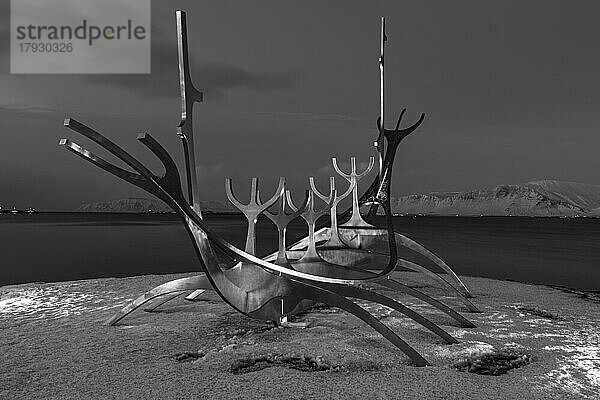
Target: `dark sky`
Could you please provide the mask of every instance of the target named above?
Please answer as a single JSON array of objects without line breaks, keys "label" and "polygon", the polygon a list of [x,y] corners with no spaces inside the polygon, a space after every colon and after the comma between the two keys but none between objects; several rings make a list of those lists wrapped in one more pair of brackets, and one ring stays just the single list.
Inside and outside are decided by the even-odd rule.
[{"label": "dark sky", "polygon": [[375,124],[379,109],[379,17],[386,16],[388,37],[386,59],[387,126],[392,127],[401,108],[408,107],[405,124],[411,124],[423,111],[427,115],[422,127],[401,144],[396,161],[393,195],[432,191],[463,190],[546,178],[599,184],[600,68],[600,2],[596,1],[270,1],[152,1],[152,75],[9,75],[8,0],[1,0],[0,21],[0,206],[71,210],[81,203],[143,195],[139,191],[56,146],[60,137],[68,137],[95,150],[94,146],[61,126],[67,115],[91,125],[154,166],[158,165],[135,139],[138,133],[148,131],[181,160],[180,144],[175,133],[179,110],[174,10],[178,8],[188,11],[189,44],[196,86],[205,91],[205,103],[196,106],[196,145],[202,198],[224,200],[223,178],[231,176],[240,195],[248,190],[250,176],[261,176],[264,198],[275,190],[277,175],[287,175],[298,198],[311,175],[315,175],[325,190],[331,155],[346,160],[352,155],[365,162],[374,152]]}]

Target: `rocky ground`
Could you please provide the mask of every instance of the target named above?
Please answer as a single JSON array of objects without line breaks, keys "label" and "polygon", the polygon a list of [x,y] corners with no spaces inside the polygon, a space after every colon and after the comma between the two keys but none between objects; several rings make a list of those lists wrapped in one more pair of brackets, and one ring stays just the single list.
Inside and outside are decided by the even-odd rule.
[{"label": "rocky ground", "polygon": [[104,326],[103,321],[133,298],[156,285],[184,275],[151,276],[0,287],[0,398],[186,398],[397,399],[501,399],[596,398],[600,388],[600,302],[594,296],[546,287],[480,278],[464,278],[476,297],[474,301],[484,313],[472,314],[420,275],[399,272],[398,278],[451,304],[475,323],[477,328],[469,329],[458,327],[452,319],[410,297],[377,289],[422,313],[460,340],[459,344],[449,345],[433,334],[394,311],[367,303],[361,303],[421,353],[434,366],[421,368],[412,366],[407,357],[360,320],[340,310],[323,306],[295,318],[284,328],[246,318],[225,305],[214,293],[205,292],[196,303],[179,298],[150,313],[138,310],[116,327]]}]

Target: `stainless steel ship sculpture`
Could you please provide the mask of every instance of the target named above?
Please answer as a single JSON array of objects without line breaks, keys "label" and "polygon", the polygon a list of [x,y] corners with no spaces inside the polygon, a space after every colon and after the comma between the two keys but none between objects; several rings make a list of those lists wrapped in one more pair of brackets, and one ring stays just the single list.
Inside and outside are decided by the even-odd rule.
[{"label": "stainless steel ship sculpture", "polygon": [[[187,197],[183,190],[177,166],[166,150],[148,134],[139,135],[138,140],[153,152],[166,169],[164,175],[156,175],[134,157],[97,131],[72,119],[65,120],[65,126],[93,141],[129,166],[134,172],[123,169],[110,163],[68,139],[61,139],[60,144],[95,165],[161,199],[181,217],[195,249],[202,272],[195,276],[167,282],[147,292],[114,315],[107,323],[113,325],[145,303],[152,310],[179,295],[191,293],[187,298],[192,299],[207,290],[215,291],[227,304],[248,317],[281,323],[288,317],[319,303],[340,308],[363,320],[407,355],[418,366],[429,365],[424,358],[378,319],[350,299],[370,301],[389,307],[403,314],[450,343],[457,343],[456,339],[437,325],[413,310],[373,290],[379,285],[417,298],[451,317],[464,327],[475,326],[455,310],[432,297],[393,278],[391,273],[399,267],[423,273],[433,278],[464,303],[470,312],[479,312],[468,299],[471,295],[465,286],[447,264],[416,242],[394,231],[390,202],[390,185],[395,153],[401,140],[417,129],[424,119],[424,115],[411,127],[400,129],[402,112],[394,130],[384,128],[383,107],[383,55],[385,38],[384,21],[382,17],[380,70],[381,76],[381,114],[378,120],[379,137],[375,143],[379,158],[379,173],[362,196],[358,196],[358,183],[374,165],[372,157],[367,169],[360,172],[356,170],[356,160],[352,157],[350,173],[343,172],[334,157],[333,168],[350,184],[339,196],[334,179],[330,178],[329,194],[321,194],[311,177],[304,201],[296,207],[282,177],[273,196],[265,202],[261,201],[258,178],[252,178],[250,200],[248,204],[241,203],[234,194],[232,181],[227,178],[225,187],[228,199],[247,217],[248,225],[245,250],[235,247],[213,231],[202,218],[196,177],[192,115],[194,103],[202,100],[202,93],[193,86],[189,69],[186,18],[184,11],[176,11],[181,99],[181,120],[177,131],[182,141],[186,163]],[[279,233],[277,252],[262,258],[256,255],[255,225],[260,214],[265,214],[275,225]],[[398,258],[397,248],[404,246],[428,258],[444,272],[447,278],[430,268]],[[286,227],[294,218],[302,217],[308,225],[308,236],[290,246],[286,241]],[[381,207],[385,216],[385,226],[375,226],[365,221],[360,213],[360,206],[370,205],[369,216],[374,216]],[[352,195],[352,207],[338,215],[337,208],[341,200]],[[317,219],[327,213],[331,214],[330,226],[317,226]],[[323,201],[321,207],[316,204],[317,198]]]}]

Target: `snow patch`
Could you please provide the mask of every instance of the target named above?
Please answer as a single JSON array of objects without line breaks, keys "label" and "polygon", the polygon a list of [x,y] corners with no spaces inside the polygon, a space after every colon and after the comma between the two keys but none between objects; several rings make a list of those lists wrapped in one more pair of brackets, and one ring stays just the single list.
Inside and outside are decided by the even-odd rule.
[{"label": "snow patch", "polygon": [[[65,288],[59,285],[50,285],[13,290],[3,294],[0,300],[0,320],[36,320],[49,318],[54,319],[62,318],[72,315],[78,315],[93,311],[109,310],[126,304],[131,299],[120,296],[115,296],[115,292],[107,291],[101,291],[92,294],[77,288],[78,285],[71,285]],[[122,303],[114,304],[115,300]]]}]

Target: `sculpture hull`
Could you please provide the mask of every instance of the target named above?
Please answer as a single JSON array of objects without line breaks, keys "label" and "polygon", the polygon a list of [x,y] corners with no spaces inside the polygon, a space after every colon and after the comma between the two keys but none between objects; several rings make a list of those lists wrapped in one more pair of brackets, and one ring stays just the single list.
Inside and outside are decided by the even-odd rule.
[{"label": "sculpture hull", "polygon": [[313,306],[316,302],[303,299],[293,282],[274,273],[268,272],[254,264],[240,263],[234,267],[224,271],[225,277],[239,289],[239,293],[243,293],[245,300],[242,310],[253,318],[268,321],[278,321],[285,315],[291,315],[300,313]]}]

